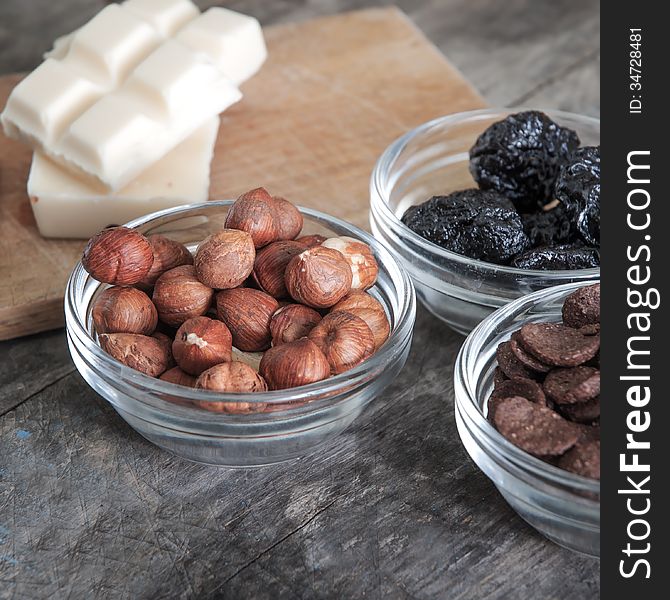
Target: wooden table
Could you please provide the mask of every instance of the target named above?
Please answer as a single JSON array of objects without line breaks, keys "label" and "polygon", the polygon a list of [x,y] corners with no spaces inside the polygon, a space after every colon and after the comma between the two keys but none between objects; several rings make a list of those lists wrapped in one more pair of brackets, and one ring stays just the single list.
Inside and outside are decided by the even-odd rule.
[{"label": "wooden table", "polygon": [[[463,339],[420,308],[412,354],[403,373],[386,392],[384,401],[371,406],[352,428],[318,454],[295,463],[251,471],[218,470],[187,463],[158,450],[132,432],[74,371],[62,330],[0,344],[0,598],[204,598],[208,597],[309,598],[598,598],[599,562],[574,555],[544,540],[515,515],[465,453],[455,431],[451,366]],[[599,10],[597,1],[497,0],[406,0],[397,2],[480,90],[490,103],[556,107],[597,115],[599,111]],[[31,69],[54,37],[71,29],[104,4],[94,0],[4,0],[0,7],[0,73]],[[383,3],[352,0],[277,1],[236,0],[226,5],[258,16],[265,25]]]}]

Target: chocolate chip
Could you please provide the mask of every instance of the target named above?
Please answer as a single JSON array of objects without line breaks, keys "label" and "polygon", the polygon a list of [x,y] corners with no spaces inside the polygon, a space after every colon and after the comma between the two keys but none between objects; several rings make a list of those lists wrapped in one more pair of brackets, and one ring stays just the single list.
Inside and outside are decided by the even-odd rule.
[{"label": "chocolate chip", "polygon": [[600,336],[585,336],[577,330],[558,323],[529,323],[522,327],[517,338],[525,350],[544,363],[554,366],[565,367],[573,367],[584,363],[593,358],[599,350],[600,344]]},{"label": "chocolate chip", "polygon": [[600,322],[600,283],[583,287],[568,296],[564,302],[562,311],[563,321],[567,326],[578,328],[588,325],[596,324]]},{"label": "chocolate chip", "polygon": [[496,408],[494,416],[494,424],[500,433],[511,442],[523,450],[537,457],[558,456],[563,454],[575,444],[580,436],[578,428],[547,407],[538,405],[524,398],[516,396],[511,398],[502,399]]},{"label": "chocolate chip", "polygon": [[592,441],[580,441],[576,445],[560,458],[558,462],[559,467],[566,470],[591,479],[600,480],[600,440],[594,440]]},{"label": "chocolate chip", "polygon": [[519,337],[519,332],[515,332],[510,339],[510,348],[515,357],[526,367],[531,370],[536,372],[543,373],[549,372],[552,368],[552,367],[543,363],[527,352],[523,348],[519,342],[518,335]]},{"label": "chocolate chip", "polygon": [[568,419],[576,423],[591,423],[600,417],[600,395],[595,398],[583,403],[568,404],[557,406],[560,413]]},{"label": "chocolate chip", "polygon": [[541,386],[536,382],[532,380],[524,378],[514,378],[503,381],[496,385],[488,401],[488,409],[487,416],[489,421],[493,421],[493,416],[499,402],[503,399],[518,396],[540,405],[546,405],[546,398]]},{"label": "chocolate chip", "polygon": [[510,342],[503,342],[498,347],[496,351],[496,355],[499,367],[508,378],[521,378],[532,379],[536,378],[536,375],[519,361],[511,350]]},{"label": "chocolate chip", "polygon": [[543,390],[551,400],[560,405],[567,404],[583,403],[594,398],[600,394],[600,371],[595,368],[584,366],[569,368],[557,368],[548,373],[543,383]]}]

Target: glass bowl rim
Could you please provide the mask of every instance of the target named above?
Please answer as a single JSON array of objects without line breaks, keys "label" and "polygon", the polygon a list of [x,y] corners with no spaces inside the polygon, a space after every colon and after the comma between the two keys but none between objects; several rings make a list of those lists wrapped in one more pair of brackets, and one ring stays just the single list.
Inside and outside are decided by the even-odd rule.
[{"label": "glass bowl rim", "polygon": [[545,462],[514,445],[497,431],[483,414],[479,406],[475,387],[478,381],[470,377],[470,372],[481,353],[481,342],[494,331],[499,323],[511,317],[522,308],[529,308],[539,302],[565,297],[566,293],[598,282],[571,282],[536,291],[514,300],[494,312],[477,325],[467,337],[460,350],[455,363],[455,383],[462,388],[467,399],[461,399],[457,391],[455,396],[458,407],[463,409],[472,423],[476,426],[477,432],[502,453],[504,459],[539,477],[550,480],[554,484],[594,494],[600,494],[600,482],[571,472]]},{"label": "glass bowl rim", "polygon": [[371,186],[374,190],[372,201],[386,219],[395,229],[401,244],[406,245],[403,240],[403,236],[426,253],[448,261],[470,265],[475,264],[479,268],[492,274],[503,272],[512,275],[525,275],[531,277],[542,277],[551,276],[563,279],[579,277],[583,279],[597,276],[600,271],[600,266],[586,269],[554,270],[523,269],[474,259],[446,249],[420,236],[403,223],[390,208],[386,199],[384,179],[395,161],[411,141],[433,128],[453,125],[473,119],[497,116],[502,117],[514,113],[528,111],[538,111],[547,114],[551,117],[571,119],[594,126],[600,126],[600,118],[559,110],[522,107],[485,108],[448,114],[435,118],[416,127],[397,138],[387,146],[376,162],[371,175]]},{"label": "glass bowl rim", "polygon": [[[187,387],[164,381],[129,368],[123,378],[125,382],[140,385],[152,394],[174,395],[177,389],[182,399],[194,402],[268,404],[298,403],[317,397],[335,397],[342,392],[351,392],[367,382],[370,373],[380,369],[396,354],[400,352],[412,334],[415,317],[415,296],[413,283],[407,272],[393,254],[369,234],[351,223],[315,209],[297,206],[301,213],[344,229],[373,247],[381,265],[393,264],[402,283],[398,297],[401,307],[396,326],[392,329],[388,339],[377,352],[354,368],[321,381],[294,388],[253,393],[224,393]],[[73,318],[67,321],[68,336],[75,335],[102,365],[117,368],[121,364],[103,351],[79,318],[75,293],[75,282],[90,277],[78,260],[68,279],[65,294],[66,313],[72,314]],[[235,200],[212,200],[204,202],[173,207],[151,213],[126,223],[125,227],[136,228],[158,218],[182,215],[187,218],[190,211],[230,206]],[[185,407],[190,413],[199,409],[166,403],[171,410],[181,413]],[[151,402],[135,397],[136,401],[152,406]]]}]

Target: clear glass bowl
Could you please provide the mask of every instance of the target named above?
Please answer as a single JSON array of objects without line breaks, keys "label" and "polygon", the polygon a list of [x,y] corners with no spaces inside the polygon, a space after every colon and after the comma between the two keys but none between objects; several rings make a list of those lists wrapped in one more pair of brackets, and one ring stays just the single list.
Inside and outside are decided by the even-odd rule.
[{"label": "clear glass bowl", "polygon": [[523,519],[551,540],[567,548],[592,556],[600,556],[600,483],[563,470],[533,457],[506,440],[486,419],[485,414],[488,398],[493,388],[493,374],[496,364],[495,351],[499,343],[508,339],[512,333],[528,322],[556,322],[561,320],[561,309],[564,298],[584,284],[570,283],[539,291],[518,299],[500,309],[480,323],[466,339],[456,360],[454,377],[455,399],[455,412],[458,431],[465,448],[479,468],[490,478],[507,501]]},{"label": "clear glass bowl", "polygon": [[[476,186],[469,170],[469,150],[479,135],[491,124],[523,108],[487,109],[448,115],[423,124],[392,143],[382,154],[373,170],[370,186],[370,225],[375,236],[398,255],[413,279],[418,296],[427,309],[460,333],[466,334],[487,315],[514,299],[534,291],[562,283],[593,280],[599,277],[599,268],[565,271],[525,270],[483,262],[456,254],[422,238],[401,222],[400,218],[410,206],[422,203],[434,195],[441,195]],[[600,124],[598,119],[557,111],[545,111],[555,121],[576,131],[583,145],[598,145],[600,141]]]},{"label": "clear glass bowl", "polygon": [[[353,369],[324,381],[290,390],[251,394],[222,394],[179,386],[150,377],[127,367],[111,358],[96,344],[90,311],[91,303],[106,286],[92,279],[78,262],[68,281],[65,298],[66,329],[70,351],[77,369],[93,389],[106,399],[129,425],[153,443],[182,457],[202,463],[240,467],[265,465],[299,457],[345,429],[361,412],[397,375],[405,363],[410,348],[416,308],[412,281],[390,252],[368,234],[345,222],[314,210],[301,208],[305,222],[304,234],[343,235],[361,239],[373,248],[380,267],[377,284],[369,291],[385,306],[392,325],[391,336],[375,355]],[[231,201],[216,201],[164,210],[133,221],[128,225],[145,234],[160,233],[184,243],[192,250],[210,233],[222,228]],[[225,401],[249,403],[260,411],[247,414],[230,414],[210,411],[196,406]]]}]

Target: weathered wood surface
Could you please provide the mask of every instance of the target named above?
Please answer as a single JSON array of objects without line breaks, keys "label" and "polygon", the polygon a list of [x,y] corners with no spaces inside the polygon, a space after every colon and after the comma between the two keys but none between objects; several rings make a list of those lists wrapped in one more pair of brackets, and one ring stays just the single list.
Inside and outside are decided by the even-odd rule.
[{"label": "weathered wood surface", "polygon": [[[571,554],[544,540],[515,516],[482,473],[466,457],[453,422],[452,364],[462,339],[420,309],[412,354],[405,370],[381,400],[364,413],[354,426],[317,456],[259,471],[225,471],[186,463],[157,450],[134,433],[73,372],[62,331],[0,344],[0,598],[363,598],[512,598],[575,599],[599,597],[599,562]],[[598,6],[596,1],[482,0],[410,0],[399,3],[495,105],[516,101],[598,114]],[[31,68],[52,37],[71,28],[102,4],[93,0],[4,0],[0,5],[0,70],[7,72]],[[372,4],[353,0],[238,0],[231,6],[260,16],[265,23],[292,20]],[[527,55],[526,69],[514,62]]]}]

